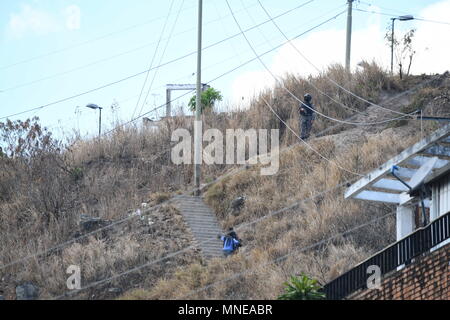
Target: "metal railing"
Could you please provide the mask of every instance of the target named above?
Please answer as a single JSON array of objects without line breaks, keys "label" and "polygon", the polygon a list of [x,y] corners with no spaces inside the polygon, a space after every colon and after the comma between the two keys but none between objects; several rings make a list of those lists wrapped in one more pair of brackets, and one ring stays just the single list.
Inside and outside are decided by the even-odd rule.
[{"label": "metal railing", "polygon": [[388,247],[325,285],[323,289],[328,299],[336,300],[345,298],[350,294],[360,289],[367,288],[368,270],[369,266],[378,266],[381,270],[381,274],[384,275],[389,272],[395,270],[400,266],[409,264],[413,259],[435,247],[446,240],[450,238],[450,212],[435,220],[427,226],[418,230]]}]

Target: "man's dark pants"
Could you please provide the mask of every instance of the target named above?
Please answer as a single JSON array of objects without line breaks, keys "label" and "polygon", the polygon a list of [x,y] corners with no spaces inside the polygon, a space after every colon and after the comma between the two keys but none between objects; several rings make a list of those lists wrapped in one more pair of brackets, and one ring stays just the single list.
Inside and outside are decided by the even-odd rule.
[{"label": "man's dark pants", "polygon": [[301,116],[300,119],[301,135],[301,139],[307,139],[309,138],[312,127],[313,122],[314,120],[314,116],[312,115],[310,116]]}]

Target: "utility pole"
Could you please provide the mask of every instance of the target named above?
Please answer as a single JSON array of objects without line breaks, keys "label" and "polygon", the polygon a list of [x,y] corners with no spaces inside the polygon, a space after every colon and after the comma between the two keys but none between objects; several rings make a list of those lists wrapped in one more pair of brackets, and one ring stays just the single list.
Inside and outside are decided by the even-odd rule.
[{"label": "utility pole", "polygon": [[346,53],[345,68],[348,73],[350,70],[350,66],[351,46],[352,24],[352,4],[353,0],[349,0],[347,1],[348,5],[347,26],[346,43]]},{"label": "utility pole", "polygon": [[200,189],[201,175],[202,153],[202,115],[201,96],[202,92],[201,71],[202,45],[202,0],[199,0],[198,5],[198,37],[197,60],[197,71],[196,94],[196,107],[195,111],[194,134],[194,171],[195,195],[199,195]]},{"label": "utility pole", "polygon": [[393,65],[394,47],[394,26],[396,18],[391,18],[392,22],[391,40],[391,75],[393,75]]}]

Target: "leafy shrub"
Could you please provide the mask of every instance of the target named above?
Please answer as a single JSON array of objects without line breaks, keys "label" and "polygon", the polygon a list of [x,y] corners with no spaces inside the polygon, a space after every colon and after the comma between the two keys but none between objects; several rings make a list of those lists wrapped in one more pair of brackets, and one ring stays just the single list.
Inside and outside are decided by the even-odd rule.
[{"label": "leafy shrub", "polygon": [[285,282],[284,285],[286,286],[285,293],[278,297],[279,300],[320,300],[325,298],[325,294],[322,292],[320,292],[321,287],[318,284],[317,280],[309,278],[307,275],[303,274],[298,277],[292,276],[290,282]]}]

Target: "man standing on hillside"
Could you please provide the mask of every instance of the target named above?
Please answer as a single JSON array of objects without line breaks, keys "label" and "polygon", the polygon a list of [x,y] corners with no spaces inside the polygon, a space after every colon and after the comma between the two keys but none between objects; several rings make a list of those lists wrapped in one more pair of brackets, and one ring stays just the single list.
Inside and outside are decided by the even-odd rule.
[{"label": "man standing on hillside", "polygon": [[300,117],[301,139],[305,140],[309,138],[315,116],[314,106],[312,103],[312,96],[308,93],[304,95],[304,102],[301,102],[299,108]]}]

